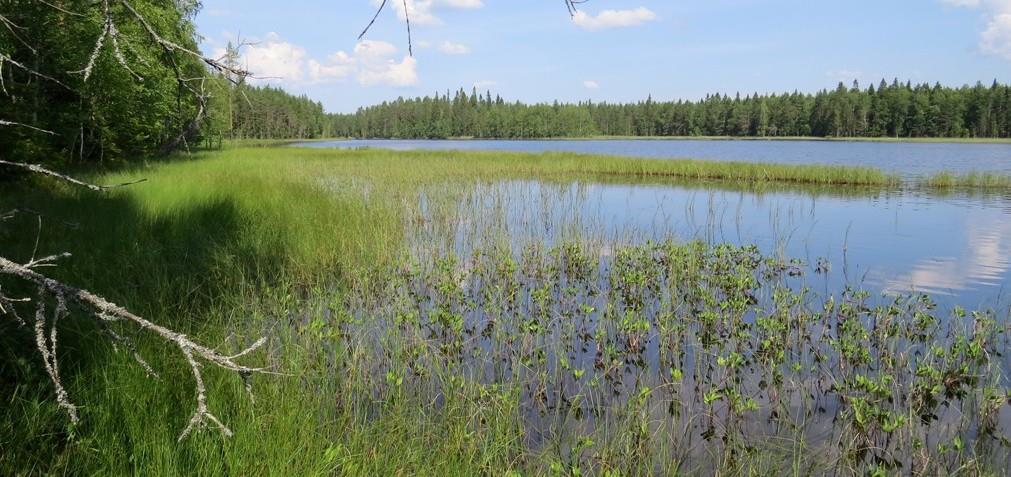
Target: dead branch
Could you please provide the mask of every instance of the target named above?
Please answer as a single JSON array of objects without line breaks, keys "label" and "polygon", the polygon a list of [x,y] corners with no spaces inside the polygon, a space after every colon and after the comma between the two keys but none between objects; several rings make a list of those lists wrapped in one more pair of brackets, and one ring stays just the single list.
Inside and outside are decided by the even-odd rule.
[{"label": "dead branch", "polygon": [[31,164],[0,160],[0,165],[15,167],[63,180],[72,184],[96,191],[103,191],[115,188],[122,187],[144,182],[148,179],[147,178],[119,184],[105,185],[98,185],[85,182],[64,174],[59,173],[43,167],[37,164]]},{"label": "dead branch", "polygon": [[[120,2],[137,20],[143,27],[148,34],[150,38],[169,54],[180,53],[194,57],[198,59],[216,71],[223,74],[228,73],[225,76],[233,75],[238,78],[245,78],[250,76],[249,71],[233,66],[224,64],[216,59],[205,56],[198,52],[189,49],[166,39],[159,35],[150,23],[126,0],[120,0]],[[228,79],[238,85],[238,80],[232,80],[231,78]]]},{"label": "dead branch", "polygon": [[56,135],[56,133],[48,130],[25,124],[21,123],[4,120],[0,118],[0,126],[14,126],[27,128],[35,131],[51,135]]},{"label": "dead branch", "polygon": [[[413,57],[413,46],[410,22],[410,14],[407,0],[402,0],[403,2],[404,14],[407,27],[407,31],[409,51],[409,55]],[[356,39],[359,41],[363,38],[372,27],[378,17],[385,8],[387,4],[387,0],[382,0],[374,15],[370,21]]]},{"label": "dead branch", "polygon": [[[370,21],[358,36],[356,40],[361,41],[373,26],[379,16],[386,7],[388,0],[382,0],[376,11]],[[406,25],[408,39],[409,55],[413,57],[413,47],[408,0],[402,0]],[[590,0],[564,0],[565,4],[570,16],[574,16],[578,11],[577,6]]]},{"label": "dead branch", "polygon": [[1,52],[0,53],[0,65],[4,62],[9,63],[30,75],[44,79],[60,86],[68,90],[73,90],[64,83],[48,75],[39,72],[17,61]]},{"label": "dead branch", "polygon": [[[79,422],[77,408],[70,400],[60,378],[57,357],[58,334],[57,321],[68,315],[68,304],[72,303],[84,310],[101,325],[114,321],[126,321],[175,345],[188,362],[195,382],[196,410],[178,439],[183,440],[194,431],[212,424],[226,437],[233,434],[208,408],[206,400],[207,391],[203,375],[201,361],[238,374],[246,383],[253,374],[273,374],[266,368],[249,367],[235,361],[239,358],[245,356],[266,344],[266,338],[261,338],[237,354],[229,356],[194,341],[187,336],[147,320],[89,291],[70,286],[36,272],[35,267],[70,255],[62,254],[21,265],[0,256],[0,275],[12,276],[38,287],[38,292],[34,300],[36,312],[34,326],[37,347],[43,359],[44,367],[55,388],[59,405],[65,409],[73,423]],[[0,308],[20,324],[25,322],[16,312],[10,298],[0,293]],[[57,304],[48,320],[46,303],[52,300]],[[135,354],[149,375],[154,373],[150,366]],[[126,341],[117,337],[116,342],[121,343]],[[46,331],[47,323],[49,327],[48,337]]]}]

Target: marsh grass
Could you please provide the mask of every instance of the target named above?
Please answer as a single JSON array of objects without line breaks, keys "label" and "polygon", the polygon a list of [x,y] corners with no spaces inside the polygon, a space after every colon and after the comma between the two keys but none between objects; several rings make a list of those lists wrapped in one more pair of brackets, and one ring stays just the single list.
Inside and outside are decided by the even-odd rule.
[{"label": "marsh grass", "polygon": [[976,172],[961,174],[946,172],[940,172],[927,177],[923,182],[923,186],[934,189],[962,189],[983,191],[996,190],[1011,190],[1011,176],[997,173]]},{"label": "marsh grass", "polygon": [[[472,214],[502,215],[509,207],[493,198],[463,202],[480,184],[506,180],[708,180],[726,187],[760,188],[765,181],[818,193],[849,183],[875,194],[895,180],[877,171],[859,169],[649,161],[554,154],[352,151],[236,147],[95,177],[101,184],[148,178],[145,183],[100,196],[44,182],[0,190],[1,208],[30,207],[43,215],[22,214],[0,225],[0,241],[7,256],[27,260],[38,245],[39,255],[67,251],[75,255],[50,272],[227,351],[265,334],[271,342],[257,358],[285,375],[254,381],[257,400],[251,404],[234,378],[208,370],[211,407],[236,433],[230,440],[208,432],[176,443],[194,400],[185,367],[157,343],[138,335],[138,347],[162,377],[152,381],[129,357],[94,339],[95,329],[69,320],[61,357],[70,390],[82,408],[82,425],[71,429],[51,399],[51,389],[29,352],[31,335],[4,322],[0,331],[0,474],[458,475],[744,473],[782,472],[787,466],[810,474],[829,467],[842,474],[870,472],[884,465],[881,451],[906,452],[923,431],[911,414],[895,429],[893,417],[910,409],[910,383],[938,384],[914,373],[924,361],[955,382],[964,414],[985,423],[1008,412],[997,400],[1007,381],[991,361],[980,361],[970,345],[991,354],[1007,344],[987,312],[947,324],[919,302],[877,305],[864,295],[841,294],[831,303],[776,284],[789,279],[799,265],[756,255],[752,249],[666,242],[645,244],[638,235],[588,236],[581,225],[544,223],[561,239],[516,244],[505,223],[466,221]],[[927,446],[929,470],[950,471],[963,467],[985,473],[1002,454],[976,447],[992,443],[972,429],[968,417],[944,431],[964,442],[958,450]],[[874,427],[856,427],[854,404],[826,408],[841,418],[829,441],[813,439],[809,415],[837,396],[865,398]],[[913,361],[891,338],[893,331],[920,347],[964,338],[965,347]],[[882,383],[883,362],[896,380],[882,385],[896,401],[886,405],[875,388],[864,389],[857,375]],[[773,409],[794,404],[800,402],[801,415],[781,411],[776,426],[758,425]],[[765,373],[784,390],[773,400],[755,378]],[[861,348],[871,353],[871,362],[846,354]],[[839,454],[824,454],[825,442],[840,445]],[[820,353],[827,358],[814,369],[805,367]],[[877,327],[888,318],[896,327]]]}]

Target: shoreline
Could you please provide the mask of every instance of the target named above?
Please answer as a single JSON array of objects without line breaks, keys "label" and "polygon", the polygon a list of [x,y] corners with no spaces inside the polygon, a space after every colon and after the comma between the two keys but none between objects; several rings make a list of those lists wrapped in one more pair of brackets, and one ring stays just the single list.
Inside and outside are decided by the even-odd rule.
[{"label": "shoreline", "polygon": [[723,141],[786,142],[849,142],[951,144],[998,144],[1011,145],[1011,138],[903,138],[881,137],[825,137],[803,136],[763,137],[737,136],[584,136],[580,137],[509,138],[487,138],[465,137],[429,138],[324,138],[304,140],[293,140],[293,142],[359,141],[369,140],[374,141],[502,141],[506,142],[531,141],[556,142],[567,141]]}]

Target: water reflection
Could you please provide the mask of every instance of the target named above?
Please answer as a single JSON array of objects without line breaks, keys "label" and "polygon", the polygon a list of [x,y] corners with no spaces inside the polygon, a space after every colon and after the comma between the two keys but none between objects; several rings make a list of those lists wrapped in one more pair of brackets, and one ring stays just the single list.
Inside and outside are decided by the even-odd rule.
[{"label": "water reflection", "polygon": [[830,141],[764,141],[750,140],[724,141],[702,140],[396,140],[348,140],[299,143],[299,147],[330,148],[355,148],[370,147],[397,150],[490,150],[536,152],[554,151],[656,158],[689,158],[705,160],[863,166],[875,167],[909,177],[921,176],[944,170],[961,172],[988,171],[1011,174],[1011,144],[956,143],[860,142]]},{"label": "water reflection", "polygon": [[982,216],[979,210],[968,210],[963,229],[942,230],[939,223],[939,233],[962,237],[960,242],[964,244],[960,255],[927,257],[914,264],[908,272],[883,280],[883,288],[886,292],[895,293],[914,290],[937,294],[956,295],[967,290],[982,289],[997,289],[998,296],[1003,290],[1011,263],[1011,222],[1006,207],[998,217]]},{"label": "water reflection", "polygon": [[[752,190],[706,184],[643,184],[580,182],[508,181],[478,184],[463,195],[451,213],[455,231],[446,247],[461,252],[478,246],[485,237],[508,236],[516,244],[540,240],[550,243],[574,235],[600,242],[631,243],[673,236],[686,240],[697,239],[712,243],[756,244],[764,254],[804,260],[808,265],[821,264],[834,270],[815,285],[827,293],[851,285],[886,294],[918,291],[942,295],[941,302],[969,307],[1000,305],[1003,287],[1011,277],[1011,201],[1001,196],[980,197],[964,194],[932,195],[916,191],[840,190]],[[443,230],[431,229],[419,237],[427,242],[446,239]]]}]

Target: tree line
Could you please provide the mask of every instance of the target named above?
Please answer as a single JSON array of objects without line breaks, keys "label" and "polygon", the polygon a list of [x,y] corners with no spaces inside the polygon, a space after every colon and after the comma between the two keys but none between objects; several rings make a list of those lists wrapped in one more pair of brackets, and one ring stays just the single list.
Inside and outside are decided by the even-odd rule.
[{"label": "tree line", "polygon": [[628,104],[597,102],[523,104],[472,89],[393,101],[362,108],[351,114],[327,114],[322,104],[307,97],[292,95],[278,87],[249,85],[239,66],[240,51],[230,44],[220,62],[199,55],[193,18],[200,4],[194,0],[164,2],[149,0],[64,0],[58,6],[34,0],[9,0],[0,11],[0,149],[13,159],[43,162],[98,162],[113,158],[141,157],[226,139],[303,139],[325,137],[396,138],[526,138],[604,136],[675,136],[966,137],[1011,138],[1011,87],[996,82],[955,87],[894,81],[862,88],[857,84],[811,93],[732,95],[714,94],[697,101],[658,101],[651,99]]},{"label": "tree line", "polygon": [[400,99],[362,108],[351,114],[331,115],[331,132],[339,136],[369,138],[408,138],[423,139],[458,137],[495,138],[527,138],[601,136],[728,136],[777,137],[800,136],[829,137],[954,137],[1011,138],[1011,87],[997,83],[957,87],[882,80],[879,85],[862,88],[855,80],[850,88],[841,83],[835,89],[809,94],[804,93],[735,95],[712,94],[699,101],[656,101],[651,98],[631,104],[582,102],[574,103],[528,104],[504,101],[501,97],[462,90],[411,99]]}]

